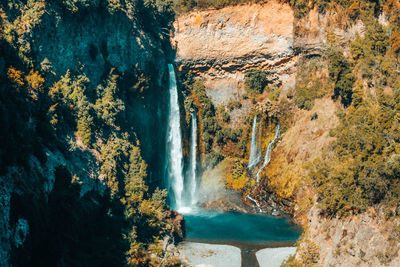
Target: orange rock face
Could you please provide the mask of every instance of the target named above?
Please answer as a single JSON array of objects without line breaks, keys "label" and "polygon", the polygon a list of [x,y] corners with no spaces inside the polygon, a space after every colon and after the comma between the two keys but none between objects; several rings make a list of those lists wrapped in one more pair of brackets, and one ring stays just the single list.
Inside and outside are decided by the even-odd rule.
[{"label": "orange rock face", "polygon": [[272,1],[263,5],[256,4],[228,7],[218,10],[213,10],[194,12],[185,15],[178,18],[175,23],[175,34],[174,41],[178,46],[178,57],[185,59],[198,59],[224,57],[227,58],[235,58],[249,56],[257,54],[266,55],[285,53],[290,46],[291,39],[293,38],[293,25],[294,19],[293,12],[289,5]]}]

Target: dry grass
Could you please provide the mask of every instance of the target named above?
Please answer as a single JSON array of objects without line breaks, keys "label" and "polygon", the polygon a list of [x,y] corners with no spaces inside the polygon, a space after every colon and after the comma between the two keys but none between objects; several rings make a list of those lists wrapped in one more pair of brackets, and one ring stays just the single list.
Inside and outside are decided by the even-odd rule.
[{"label": "dry grass", "polygon": [[[321,155],[323,149],[333,140],[329,135],[329,130],[337,125],[339,121],[335,114],[337,106],[330,98],[324,98],[322,99],[317,99],[312,110],[308,111],[296,109],[294,117],[294,125],[283,135],[279,144],[274,150],[270,164],[266,169],[266,174],[269,179],[269,186],[277,195],[283,198],[289,198],[295,196],[300,186],[310,183],[306,180],[307,174],[306,165]],[[313,113],[318,113],[318,119],[312,121],[310,118]]]}]

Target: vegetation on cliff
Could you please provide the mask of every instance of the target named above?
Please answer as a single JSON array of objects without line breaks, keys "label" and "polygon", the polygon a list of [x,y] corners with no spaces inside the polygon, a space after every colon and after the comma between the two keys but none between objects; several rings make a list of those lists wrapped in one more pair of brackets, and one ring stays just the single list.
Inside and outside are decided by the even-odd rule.
[{"label": "vegetation on cliff", "polygon": [[391,36],[398,26],[393,25],[383,28],[374,16],[372,10],[366,7],[362,13],[366,27],[365,35],[354,40],[351,45],[351,56],[346,58],[339,49],[329,55],[329,69],[330,77],[334,84],[333,97],[340,96],[342,102],[347,109],[340,112],[341,124],[331,133],[337,139],[326,152],[326,156],[315,163],[310,175],[314,181],[320,197],[320,206],[324,214],[328,216],[342,215],[352,212],[363,212],[370,206],[382,203],[387,207],[389,214],[398,215],[398,195],[400,168],[398,142],[399,144],[399,122],[397,117],[399,112],[399,86],[400,78],[397,69],[396,41],[390,43]]},{"label": "vegetation on cliff", "polygon": [[190,11],[194,9],[218,8],[222,8],[228,6],[246,3],[257,3],[265,1],[263,0],[172,0],[174,1],[175,9],[179,12],[186,12]]},{"label": "vegetation on cliff", "polygon": [[202,167],[204,170],[213,168],[219,164],[227,172],[226,177],[225,186],[243,193],[247,192],[254,185],[254,181],[248,177],[247,169],[247,144],[249,143],[251,127],[250,119],[246,121],[246,128],[236,127],[232,129],[231,120],[229,113],[241,107],[241,101],[231,101],[226,105],[222,105],[218,108],[215,107],[210,98],[206,93],[204,84],[202,80],[193,77],[191,73],[187,73],[185,79],[184,85],[185,103],[186,115],[193,111],[197,112],[199,119],[200,138],[199,145]]},{"label": "vegetation on cliff", "polygon": [[[0,40],[0,120],[2,124],[0,135],[3,142],[0,152],[0,176],[6,175],[10,169],[16,167],[19,174],[12,177],[15,189],[11,199],[11,225],[21,217],[28,220],[30,230],[26,242],[21,246],[12,248],[10,263],[16,266],[37,265],[51,266],[62,265],[111,266],[119,265],[144,266],[161,264],[172,265],[176,262],[163,248],[162,239],[166,236],[173,236],[173,215],[166,205],[166,192],[146,185],[148,181],[147,166],[141,155],[140,141],[125,120],[128,115],[126,109],[135,97],[140,99],[141,94],[156,84],[156,78],[151,71],[134,66],[129,77],[132,86],[126,86],[125,75],[109,65],[102,81],[97,85],[90,81],[83,67],[73,70],[55,74],[51,61],[38,62],[31,48],[35,40],[34,32],[41,31],[44,16],[59,16],[61,23],[65,17],[89,14],[101,16],[126,16],[142,28],[143,34],[152,35],[155,41],[162,42],[164,37],[160,29],[170,25],[174,13],[167,1],[85,1],[59,1],[27,0],[0,4],[1,25]],[[71,167],[77,154],[95,159],[98,170],[91,170],[94,177],[79,177]],[[47,151],[60,151],[65,161],[54,166],[54,183],[39,170],[47,167],[34,167],[38,159],[38,166],[48,166],[50,159]],[[90,169],[88,158],[81,158],[80,167]],[[45,190],[50,182],[50,191]]]}]

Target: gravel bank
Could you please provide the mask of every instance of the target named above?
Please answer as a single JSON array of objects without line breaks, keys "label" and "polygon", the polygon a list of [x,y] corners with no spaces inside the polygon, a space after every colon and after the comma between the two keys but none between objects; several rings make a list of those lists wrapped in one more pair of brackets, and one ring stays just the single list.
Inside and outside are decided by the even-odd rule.
[{"label": "gravel bank", "polygon": [[262,249],[256,252],[256,256],[260,267],[280,267],[283,261],[287,259],[290,255],[293,255],[296,251],[296,247],[282,247],[280,248],[270,248]]},{"label": "gravel bank", "polygon": [[190,266],[205,267],[241,267],[241,250],[236,247],[228,245],[220,245],[201,243],[187,242],[183,242],[178,248],[183,260],[187,262]]}]

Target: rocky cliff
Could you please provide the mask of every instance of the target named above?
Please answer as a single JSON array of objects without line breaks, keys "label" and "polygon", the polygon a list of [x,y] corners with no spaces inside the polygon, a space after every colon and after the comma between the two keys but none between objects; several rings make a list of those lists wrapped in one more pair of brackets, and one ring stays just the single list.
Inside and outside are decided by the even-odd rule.
[{"label": "rocky cliff", "polygon": [[309,222],[303,242],[299,245],[297,254],[309,253],[309,243],[312,242],[318,246],[319,262],[322,266],[400,266],[399,244],[400,238],[399,224],[398,220],[387,220],[383,211],[378,209],[371,208],[366,213],[352,216],[342,219],[339,218],[331,219],[320,218],[318,208],[313,207],[308,214]]},{"label": "rocky cliff", "polygon": [[[35,28],[31,36],[33,53],[36,57],[34,62],[41,63],[45,60],[49,66],[46,71],[53,74],[54,79],[58,79],[61,75],[65,75],[68,69],[72,72],[84,72],[90,81],[90,91],[95,92],[97,86],[108,74],[112,68],[120,75],[121,89],[130,101],[126,106],[124,126],[126,130],[136,133],[141,143],[144,157],[150,168],[152,180],[155,184],[162,184],[163,157],[165,129],[162,122],[165,118],[166,102],[162,100],[167,97],[165,87],[167,79],[167,57],[162,48],[168,49],[153,34],[145,31],[139,21],[131,19],[123,11],[111,15],[104,11],[92,12],[79,12],[74,15],[60,16],[55,8],[51,13],[43,15],[40,27]],[[138,75],[144,74],[152,78],[148,81],[147,90],[138,93],[134,88],[138,81]],[[151,130],[158,127],[157,135]],[[50,83],[55,81],[52,79],[46,79]]]},{"label": "rocky cliff", "polygon": [[[178,67],[184,71],[190,70],[206,79],[206,87],[212,91],[226,91],[220,93],[229,98],[235,93],[239,83],[243,79],[245,70],[256,68],[262,68],[267,72],[269,81],[280,84],[285,84],[294,77],[297,54],[293,49],[294,37],[294,16],[290,5],[279,3],[275,1],[271,1],[263,5],[245,5],[229,7],[218,10],[208,10],[188,13],[177,18],[174,24],[175,31],[172,43],[177,48],[176,60]],[[218,102],[218,96],[212,99]]]},{"label": "rocky cliff", "polygon": [[189,68],[193,71],[200,71],[216,78],[243,72],[254,67],[261,67],[268,70],[272,73],[280,73],[288,70],[295,55],[293,49],[293,12],[289,5],[280,4],[276,2],[270,2],[264,5],[249,5],[229,7],[220,10],[200,11],[181,16],[174,22],[175,36],[173,40],[177,47],[177,63]]},{"label": "rocky cliff", "polygon": [[286,90],[294,87],[296,68],[299,57],[307,57],[320,56],[329,42],[329,36],[328,27],[336,37],[340,39],[343,45],[348,45],[350,41],[363,32],[363,25],[361,21],[345,27],[338,16],[321,15],[316,9],[311,10],[307,16],[301,19],[296,18],[292,7],[288,4],[276,1],[268,1],[262,4],[250,4],[228,7],[216,10],[200,10],[181,15],[174,22],[175,31],[172,40],[172,44],[176,49],[176,62],[180,70],[184,72],[190,71],[206,79],[205,84],[212,99],[217,104],[221,104],[221,99],[234,98],[247,70],[258,68],[263,69],[267,74],[267,78],[270,83],[280,85]]}]

